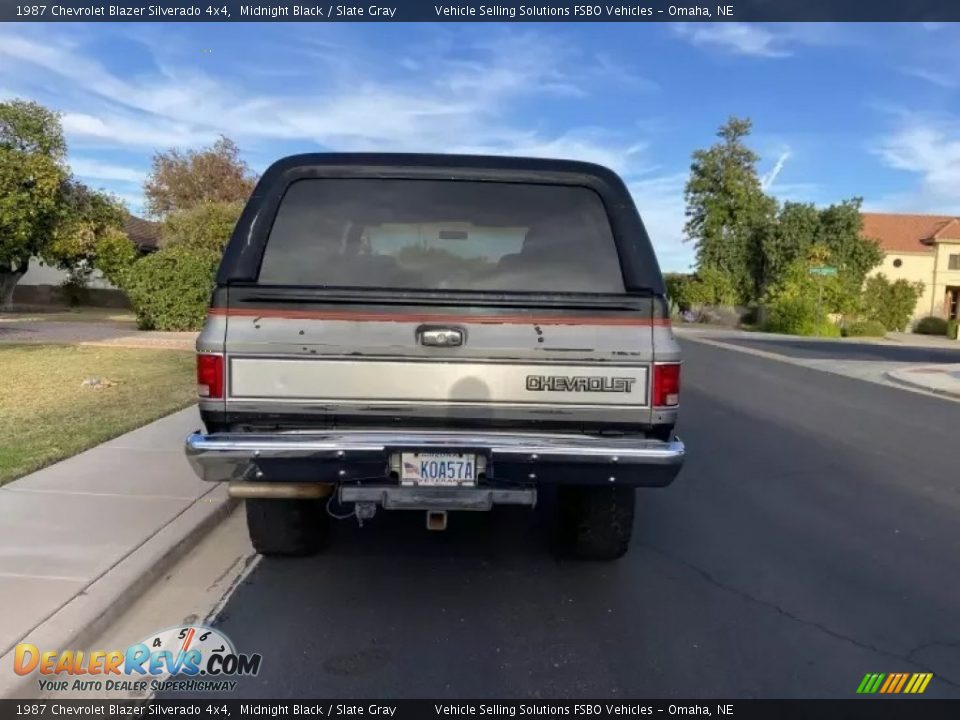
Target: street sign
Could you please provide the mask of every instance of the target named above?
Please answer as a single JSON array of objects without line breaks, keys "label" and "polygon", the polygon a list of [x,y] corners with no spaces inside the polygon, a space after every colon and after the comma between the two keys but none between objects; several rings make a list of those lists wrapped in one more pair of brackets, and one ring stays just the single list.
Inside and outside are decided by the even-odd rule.
[{"label": "street sign", "polygon": [[837,275],[837,268],[830,266],[816,266],[810,268],[810,273],[814,275],[818,275],[831,276]]}]

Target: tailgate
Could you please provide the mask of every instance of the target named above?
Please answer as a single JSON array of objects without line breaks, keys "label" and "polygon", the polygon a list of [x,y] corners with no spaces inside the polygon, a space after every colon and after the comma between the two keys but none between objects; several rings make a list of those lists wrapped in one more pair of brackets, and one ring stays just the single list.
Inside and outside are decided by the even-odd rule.
[{"label": "tailgate", "polygon": [[653,357],[652,305],[631,311],[565,310],[517,311],[387,307],[245,307],[241,304],[212,313],[226,315],[227,412],[257,413],[308,419],[359,417],[391,423],[403,418],[485,420],[506,424],[534,419],[576,423],[598,422],[635,424],[649,422],[650,369]]}]

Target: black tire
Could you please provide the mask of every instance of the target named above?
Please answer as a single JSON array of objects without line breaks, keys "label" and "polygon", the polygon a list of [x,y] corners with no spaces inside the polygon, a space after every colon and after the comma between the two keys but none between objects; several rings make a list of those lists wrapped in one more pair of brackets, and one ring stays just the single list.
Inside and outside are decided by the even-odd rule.
[{"label": "black tire", "polygon": [[255,551],[266,556],[305,556],[314,554],[322,548],[327,541],[328,518],[323,501],[280,499],[247,499],[245,503],[249,535]]},{"label": "black tire", "polygon": [[622,557],[628,550],[631,538],[635,512],[635,490],[629,487],[607,486],[565,486],[560,488],[559,501],[559,538],[561,551],[579,559],[598,560],[612,560]]}]

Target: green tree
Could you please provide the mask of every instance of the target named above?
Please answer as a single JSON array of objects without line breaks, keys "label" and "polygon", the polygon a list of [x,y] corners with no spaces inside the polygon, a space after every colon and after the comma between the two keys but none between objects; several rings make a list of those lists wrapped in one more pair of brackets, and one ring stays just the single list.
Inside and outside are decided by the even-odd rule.
[{"label": "green tree", "polygon": [[908,324],[918,301],[924,290],[923,282],[910,283],[902,278],[892,282],[882,273],[867,279],[863,287],[861,312],[865,320],[879,322],[888,330],[904,330]]},{"label": "green tree", "polygon": [[15,286],[28,270],[31,258],[43,254],[59,222],[61,188],[67,176],[65,162],[66,147],[58,114],[34,102],[14,100],[0,104],[0,308],[11,309]]},{"label": "green tree", "polygon": [[738,301],[745,303],[755,300],[762,286],[763,258],[762,245],[770,230],[776,211],[776,201],[764,194],[756,168],[759,156],[744,143],[751,130],[750,119],[731,117],[717,133],[721,141],[708,149],[694,151],[690,177],[685,188],[687,222],[685,226],[686,238],[696,244],[698,268],[716,270],[729,277],[735,289]]},{"label": "green tree", "polygon": [[830,206],[820,211],[820,217],[814,241],[828,249],[830,265],[837,267],[844,307],[842,311],[846,312],[852,309],[859,297],[868,273],[882,262],[883,253],[876,241],[863,236],[863,225],[861,211],[862,199],[854,198]]},{"label": "green tree", "polygon": [[243,203],[212,202],[199,205],[192,208],[170,213],[163,221],[162,234],[166,245],[182,245],[192,248],[204,249],[222,253],[224,248],[243,209]]},{"label": "green tree", "polygon": [[148,212],[161,217],[175,211],[188,210],[207,203],[238,203],[247,201],[257,179],[244,161],[240,159],[238,146],[231,140],[223,136],[210,147],[199,150],[183,152],[177,149],[170,149],[153,155],[151,172],[144,186]]},{"label": "green tree", "polygon": [[798,260],[806,257],[817,234],[820,222],[820,213],[812,204],[788,202],[782,206],[777,216],[776,222],[765,235],[761,244],[763,272],[761,286],[761,292],[781,281],[787,268]]},{"label": "green tree", "polygon": [[685,295],[687,286],[690,282],[692,278],[690,275],[676,272],[667,272],[663,276],[666,287],[668,300],[671,306],[671,311],[675,310],[683,310],[687,309],[687,301]]},{"label": "green tree", "polygon": [[708,267],[697,271],[691,279],[685,285],[683,298],[686,306],[728,306],[736,304],[738,296],[736,287],[732,279],[726,272],[713,268]]},{"label": "green tree", "polygon": [[[126,211],[122,203],[111,195],[90,188],[74,178],[69,178],[62,183],[58,202],[57,223],[43,252],[44,260],[68,272],[72,281],[83,287],[93,270],[99,265],[99,257],[114,239],[123,238],[132,251],[132,245],[122,228]],[[111,259],[104,258],[108,267]]]}]

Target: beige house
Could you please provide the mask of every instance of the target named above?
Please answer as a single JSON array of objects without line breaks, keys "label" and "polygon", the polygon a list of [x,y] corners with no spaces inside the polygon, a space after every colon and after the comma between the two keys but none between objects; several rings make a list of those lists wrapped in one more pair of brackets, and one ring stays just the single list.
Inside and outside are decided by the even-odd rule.
[{"label": "beige house", "polygon": [[923,281],[925,288],[914,312],[915,318],[933,315],[956,320],[960,314],[960,217],[924,215],[876,213],[863,213],[863,235],[878,241],[885,254],[883,262],[872,274],[882,273],[892,280]]}]

